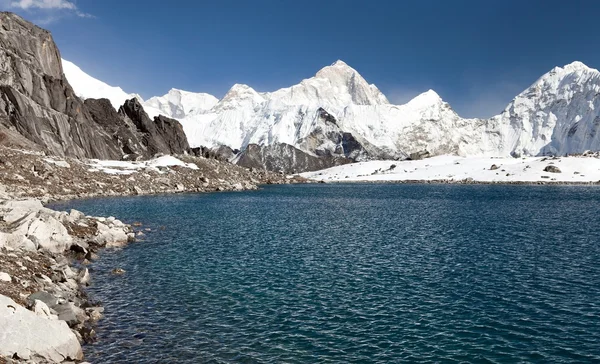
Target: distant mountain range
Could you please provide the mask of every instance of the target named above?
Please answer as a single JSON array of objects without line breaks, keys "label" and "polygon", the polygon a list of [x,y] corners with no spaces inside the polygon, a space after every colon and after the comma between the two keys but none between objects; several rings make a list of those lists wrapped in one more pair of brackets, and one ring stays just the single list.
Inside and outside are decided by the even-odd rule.
[{"label": "distant mountain range", "polygon": [[551,70],[515,98],[501,114],[488,119],[462,118],[431,89],[403,105],[393,105],[376,86],[368,83],[357,71],[342,61],[337,61],[296,85],[271,92],[258,92],[249,86],[236,84],[220,99],[208,94],[172,89],[165,95],[143,100],[140,96],[109,85],[88,75],[74,64],[61,59],[49,33],[11,13],[1,13],[0,50],[2,69],[0,76],[0,142],[7,144],[6,140],[23,147],[39,147],[54,154],[99,158],[125,158],[150,156],[155,153],[183,153],[197,147],[196,153],[224,158],[248,167],[265,168],[289,173],[313,170],[355,161],[379,159],[411,159],[444,154],[467,156],[524,156],[576,154],[589,150],[600,150],[600,72],[577,62]]},{"label": "distant mountain range", "polygon": [[[342,61],[338,61],[296,85],[271,92],[258,92],[246,85],[235,84],[221,100],[205,93],[194,93],[173,89],[165,96],[152,98],[142,104],[150,115],[161,114],[181,121],[191,146],[213,147],[224,145],[243,151],[250,144],[268,146],[284,143],[316,156],[332,155],[356,160],[390,158],[405,158],[413,154],[438,155],[442,154],[502,156],[571,154],[600,149],[600,137],[598,133],[600,122],[600,72],[577,62],[551,70],[515,98],[501,114],[488,119],[468,119],[460,117],[435,91],[429,90],[403,105],[392,105],[376,86],[368,83],[358,72]],[[126,99],[135,96],[104,84],[87,75],[64,60],[66,76],[81,97],[108,97],[116,107]],[[349,148],[343,134],[349,134],[362,148]]]}]

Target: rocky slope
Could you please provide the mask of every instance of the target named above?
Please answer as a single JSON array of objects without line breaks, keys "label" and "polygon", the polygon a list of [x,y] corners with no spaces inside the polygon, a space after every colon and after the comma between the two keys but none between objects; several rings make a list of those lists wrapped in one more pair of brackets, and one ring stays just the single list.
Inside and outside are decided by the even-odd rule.
[{"label": "rocky slope", "polygon": [[189,148],[183,131],[178,121],[164,117],[151,119],[146,115],[135,98],[127,102],[119,113],[112,112],[100,103],[84,102],[77,97],[64,75],[60,55],[50,33],[11,13],[0,12],[0,144],[15,147],[45,151],[55,155],[85,158],[120,159],[129,154],[148,158],[157,153],[181,153]]},{"label": "rocky slope", "polygon": [[1,183],[5,185],[8,192],[15,197],[35,197],[45,202],[49,201],[100,196],[120,196],[142,194],[229,191],[256,189],[261,184],[278,184],[304,181],[300,178],[289,178],[282,174],[269,172],[262,169],[248,169],[215,159],[185,155],[181,155],[176,158],[168,156],[144,162],[132,162],[89,160],[49,157],[43,154],[0,147],[0,167]]},{"label": "rocky slope", "polygon": [[[0,211],[2,218],[0,225],[0,362],[25,361],[31,363],[53,363],[83,359],[81,343],[94,341],[95,335],[93,324],[102,317],[103,309],[88,299],[82,288],[90,282],[90,274],[86,266],[90,259],[96,259],[98,250],[105,247],[120,247],[136,238],[131,227],[113,218],[106,219],[87,216],[78,211],[60,212],[44,208],[38,199],[19,199],[8,193],[0,186]],[[78,261],[77,267],[72,265]]]}]

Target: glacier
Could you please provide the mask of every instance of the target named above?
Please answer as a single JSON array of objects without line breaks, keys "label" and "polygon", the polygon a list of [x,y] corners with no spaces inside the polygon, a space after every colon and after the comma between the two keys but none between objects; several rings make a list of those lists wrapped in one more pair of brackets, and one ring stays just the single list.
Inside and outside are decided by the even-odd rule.
[{"label": "glacier", "polygon": [[[501,114],[488,119],[462,118],[433,89],[423,93],[403,105],[393,105],[376,86],[367,82],[358,72],[343,61],[337,61],[296,85],[271,92],[260,92],[247,85],[234,84],[221,100],[207,93],[196,93],[173,89],[165,95],[144,101],[136,94],[129,94],[117,87],[110,86],[86,74],[70,62],[63,60],[65,75],[79,96],[86,98],[106,97],[117,109],[126,98],[138,97],[151,117],[160,114],[180,120],[191,147],[216,147],[224,145],[242,151],[250,145],[269,146],[286,143],[314,156],[340,156],[359,161],[373,159],[403,159],[415,154],[425,152],[429,155],[488,156],[508,157],[512,156],[563,155],[600,149],[600,72],[579,62],[574,62],[563,67],[555,67],[514,98]],[[353,143],[361,148],[347,148]]]}]

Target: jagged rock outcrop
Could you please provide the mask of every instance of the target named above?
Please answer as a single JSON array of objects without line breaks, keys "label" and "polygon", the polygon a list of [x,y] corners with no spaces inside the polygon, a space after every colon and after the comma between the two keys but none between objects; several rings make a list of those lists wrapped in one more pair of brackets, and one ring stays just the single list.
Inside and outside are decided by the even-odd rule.
[{"label": "jagged rock outcrop", "polygon": [[110,136],[93,122],[82,101],[77,98],[63,75],[60,54],[49,32],[34,25],[11,13],[0,12],[0,128],[8,129],[10,134],[15,132],[53,154],[75,156],[79,157],[116,158],[121,154],[116,146],[109,142]]},{"label": "jagged rock outcrop", "polygon": [[202,146],[201,147],[191,148],[191,153],[193,155],[210,159],[214,159],[222,161],[229,161],[233,159],[240,151],[238,150],[234,150],[227,146],[221,146],[210,148]]},{"label": "jagged rock outcrop", "polygon": [[138,132],[142,133],[142,142],[144,146],[150,154],[162,153],[173,154],[180,154],[189,149],[189,145],[186,136],[180,123],[176,120],[160,115],[151,120],[145,111],[138,99],[132,98],[124,103],[119,110],[119,114],[136,126]]},{"label": "jagged rock outcrop", "polygon": [[113,140],[124,155],[128,156],[130,160],[138,156],[143,156],[151,153],[149,153],[140,136],[134,123],[121,115],[114,109],[111,103],[108,99],[86,99],[84,103],[88,110],[94,121],[100,125],[113,136]]},{"label": "jagged rock outcrop", "polygon": [[340,156],[330,155],[317,156],[311,155],[291,145],[282,143],[265,146],[261,146],[256,144],[251,144],[235,158],[235,164],[248,168],[254,168],[265,169],[269,171],[282,172],[288,174],[298,173],[306,171],[313,171],[343,164],[351,163],[353,160]]},{"label": "jagged rock outcrop", "polygon": [[185,135],[178,121],[164,117],[150,120],[137,101],[128,100],[124,110],[135,112],[119,114],[104,101],[81,100],[76,95],[63,74],[60,54],[49,32],[34,25],[11,13],[0,11],[0,144],[42,150],[54,155],[103,159],[119,159],[128,154],[149,157],[157,153],[181,153],[189,148]]}]

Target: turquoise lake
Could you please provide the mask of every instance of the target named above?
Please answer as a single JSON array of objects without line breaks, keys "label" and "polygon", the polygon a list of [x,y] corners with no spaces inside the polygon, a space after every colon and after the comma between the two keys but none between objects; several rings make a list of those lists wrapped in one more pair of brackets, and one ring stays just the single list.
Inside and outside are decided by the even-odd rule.
[{"label": "turquoise lake", "polygon": [[[126,222],[141,221],[150,230],[143,239],[121,250],[101,251],[101,258],[90,266],[93,281],[88,293],[105,305],[105,318],[98,324],[98,343],[84,347],[86,359],[93,363],[341,363],[456,362],[511,363],[600,362],[600,188],[572,186],[338,184],[267,186],[260,191],[96,199],[53,204],[56,209],[74,208],[96,216],[115,216]],[[121,277],[109,273],[116,267],[127,270]]]}]

